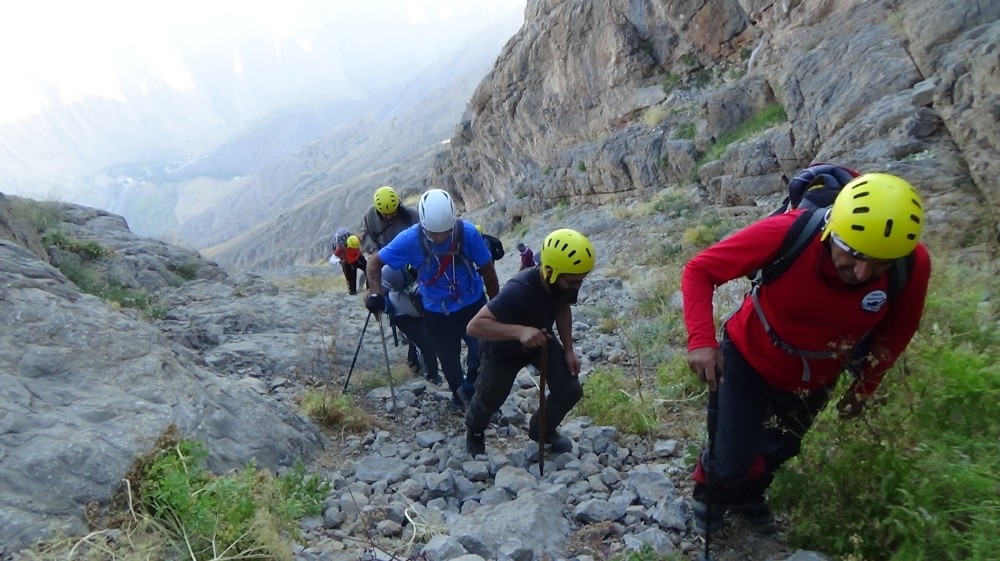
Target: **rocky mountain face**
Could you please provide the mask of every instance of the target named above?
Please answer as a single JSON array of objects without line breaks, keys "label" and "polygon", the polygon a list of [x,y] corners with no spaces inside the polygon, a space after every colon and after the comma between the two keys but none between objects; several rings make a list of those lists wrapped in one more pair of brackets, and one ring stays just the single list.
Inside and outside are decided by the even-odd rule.
[{"label": "rocky mountain face", "polygon": [[[170,424],[217,449],[211,464],[219,470],[243,467],[251,459],[273,468],[316,456],[322,448],[319,429],[298,413],[255,390],[247,356],[218,344],[221,338],[268,355],[268,366],[284,371],[301,355],[311,356],[308,320],[280,318],[267,312],[266,300],[278,290],[256,278],[230,279],[216,264],[202,260],[196,253],[132,234],[121,217],[79,206],[25,204],[24,200],[0,196],[0,332],[0,543],[0,549],[28,544],[53,532],[87,533],[82,507],[89,501],[107,502],[136,457],[148,449]],[[85,240],[101,250],[100,273],[114,287],[172,299],[160,329],[134,309],[118,307],[84,292],[52,265],[79,272],[83,257],[40,238],[39,207],[48,219],[43,231],[58,231],[64,240]],[[183,316],[184,301],[195,300],[200,309],[212,309],[213,293],[228,297],[214,320],[193,322]],[[198,341],[211,340],[220,354],[208,359],[195,353]],[[267,342],[252,342],[252,334],[271,329]],[[301,302],[288,308],[310,310],[311,306]],[[289,338],[278,343],[283,329]]]},{"label": "rocky mountain face", "polygon": [[[638,199],[668,187],[697,185],[711,202],[727,206],[768,205],[785,186],[781,177],[816,161],[836,162],[859,170],[892,172],[911,180],[925,195],[932,232],[960,245],[997,237],[995,215],[1000,202],[995,180],[1000,142],[997,46],[1000,42],[1000,4],[984,0],[824,1],[711,0],[694,2],[618,1],[605,2],[534,0],[528,2],[525,25],[504,49],[496,66],[476,91],[446,153],[438,158],[428,185],[452,190],[472,209],[492,205],[511,222],[561,201],[579,205]],[[749,123],[778,106],[785,116],[753,134],[741,134]]]}]

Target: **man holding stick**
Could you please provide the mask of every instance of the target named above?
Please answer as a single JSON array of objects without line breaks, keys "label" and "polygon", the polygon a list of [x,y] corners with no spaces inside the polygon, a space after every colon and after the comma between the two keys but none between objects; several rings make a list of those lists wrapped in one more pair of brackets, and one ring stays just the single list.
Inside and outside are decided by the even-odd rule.
[{"label": "man holding stick", "polygon": [[[499,409],[511,391],[517,373],[529,364],[541,367],[541,352],[546,352],[547,372],[546,386],[551,390],[543,422],[544,434],[540,434],[540,419],[537,413],[530,418],[528,437],[537,442],[541,436],[554,454],[572,451],[572,440],[557,433],[557,426],[582,397],[583,391],[579,381],[580,361],[573,348],[571,304],[576,303],[579,289],[587,275],[594,268],[595,252],[589,240],[577,231],[562,228],[549,234],[543,243],[540,265],[520,272],[506,283],[497,296],[479,311],[468,324],[467,333],[481,341],[480,373],[466,416],[467,433],[466,442],[467,451],[474,457],[485,453],[485,430],[493,413]],[[554,338],[553,323],[558,330],[559,339]]]}]

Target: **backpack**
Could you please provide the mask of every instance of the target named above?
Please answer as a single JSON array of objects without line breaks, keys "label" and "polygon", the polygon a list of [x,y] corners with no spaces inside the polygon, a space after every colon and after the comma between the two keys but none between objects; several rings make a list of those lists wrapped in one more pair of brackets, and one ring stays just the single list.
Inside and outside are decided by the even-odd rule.
[{"label": "backpack", "polygon": [[[752,282],[749,294],[759,318],[773,344],[784,351],[802,357],[804,366],[803,381],[809,381],[809,368],[805,358],[830,358],[832,353],[801,351],[790,346],[776,334],[764,315],[757,296],[761,287],[774,281],[787,271],[805,249],[822,231],[825,226],[827,211],[843,187],[858,174],[848,168],[827,164],[818,164],[801,171],[789,184],[789,193],[781,208],[771,214],[773,216],[797,208],[807,208],[793,223],[783,238],[774,258],[765,266],[749,275]],[[915,254],[911,253],[905,257],[895,260],[887,272],[887,299],[890,304],[901,293],[914,267]],[[865,358],[870,350],[871,337],[868,333],[859,342],[845,368],[856,376],[860,376]]]},{"label": "backpack", "polygon": [[482,236],[486,242],[492,258],[495,261],[502,259],[505,254],[505,251],[501,240],[494,236],[487,234],[482,234]]},{"label": "backpack", "polygon": [[852,169],[832,164],[818,163],[813,164],[797,173],[794,178],[789,181],[785,175],[781,176],[787,183],[788,193],[780,207],[770,214],[772,216],[800,208],[823,208],[831,206],[839,193],[844,186],[860,174]]}]

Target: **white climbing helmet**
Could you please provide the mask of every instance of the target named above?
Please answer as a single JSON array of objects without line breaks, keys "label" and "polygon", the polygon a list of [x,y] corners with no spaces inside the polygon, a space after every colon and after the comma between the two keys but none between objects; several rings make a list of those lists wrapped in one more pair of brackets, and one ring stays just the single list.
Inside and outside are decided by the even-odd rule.
[{"label": "white climbing helmet", "polygon": [[445,232],[455,227],[456,218],[453,201],[449,193],[441,189],[432,189],[425,192],[419,200],[418,209],[420,223],[426,231],[434,233]]}]

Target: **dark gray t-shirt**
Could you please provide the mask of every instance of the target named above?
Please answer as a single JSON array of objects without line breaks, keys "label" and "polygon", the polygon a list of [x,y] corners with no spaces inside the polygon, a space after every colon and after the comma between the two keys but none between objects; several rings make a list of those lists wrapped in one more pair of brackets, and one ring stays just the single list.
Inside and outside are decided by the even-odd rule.
[{"label": "dark gray t-shirt", "polygon": [[[488,310],[502,323],[524,325],[546,330],[555,335],[554,324],[559,313],[567,306],[576,303],[578,295],[576,290],[563,294],[557,294],[546,290],[537,266],[521,271],[506,282],[496,297],[487,303]],[[483,351],[492,359],[510,363],[533,361],[538,352],[529,352],[517,339],[506,341],[483,341]]]}]

